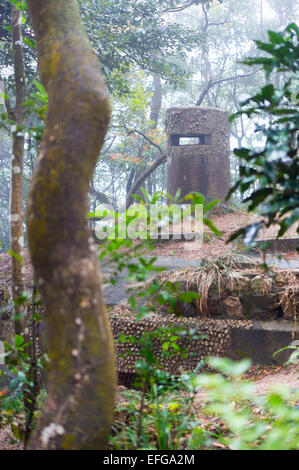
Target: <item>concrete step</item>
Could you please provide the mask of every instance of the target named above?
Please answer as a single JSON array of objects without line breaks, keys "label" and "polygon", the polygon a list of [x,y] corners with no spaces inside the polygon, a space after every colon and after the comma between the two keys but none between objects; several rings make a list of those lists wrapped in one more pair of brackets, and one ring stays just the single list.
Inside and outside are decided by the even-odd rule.
[{"label": "concrete step", "polygon": [[299,327],[294,332],[294,323],[290,321],[281,320],[279,321],[271,321],[263,322],[259,321],[253,322],[252,329],[243,329],[237,326],[231,328],[231,341],[224,355],[232,359],[237,360],[246,357],[250,358],[254,364],[266,364],[272,362],[282,364],[287,361],[294,350],[289,349],[281,352],[274,357],[273,354],[280,349],[292,345],[299,347]]}]

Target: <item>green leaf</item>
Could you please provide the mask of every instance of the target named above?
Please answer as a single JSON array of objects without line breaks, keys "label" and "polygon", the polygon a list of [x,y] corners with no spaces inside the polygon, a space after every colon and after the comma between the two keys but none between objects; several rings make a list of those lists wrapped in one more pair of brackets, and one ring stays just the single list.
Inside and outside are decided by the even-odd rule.
[{"label": "green leaf", "polygon": [[185,292],[179,295],[178,298],[182,301],[188,303],[192,302],[193,300],[197,300],[199,298],[199,294],[197,292],[189,291],[190,292]]},{"label": "green leaf", "polygon": [[15,348],[19,348],[24,343],[24,339],[23,337],[19,335],[15,335],[14,342],[14,344]]},{"label": "green leaf", "polygon": [[9,2],[15,6],[17,10],[25,11],[28,7],[26,1],[24,0],[20,2],[21,1],[13,0],[9,0]]},{"label": "green leaf", "polygon": [[205,198],[202,194],[195,192],[189,193],[191,194],[186,195],[184,199],[187,200],[191,200],[193,205],[197,204],[202,205],[206,204],[205,203]]},{"label": "green leaf", "polygon": [[262,88],[261,92],[262,98],[267,100],[271,103],[274,93],[275,90],[273,85],[271,84],[268,85]]},{"label": "green leaf", "polygon": [[222,233],[217,229],[211,220],[207,218],[203,218],[203,223],[209,227],[212,231],[215,234],[219,237],[221,237]]},{"label": "green leaf", "polygon": [[269,30],[268,33],[269,38],[272,43],[275,44],[284,44],[285,42],[285,41],[281,33],[279,33]]},{"label": "green leaf", "polygon": [[243,201],[245,203],[251,201],[252,201],[247,210],[252,211],[260,204],[270,195],[274,192],[272,188],[262,188],[252,193],[248,198]]},{"label": "green leaf", "polygon": [[208,204],[205,207],[204,205],[203,212],[205,213],[209,211],[214,207],[220,203],[221,202],[218,198],[217,200],[212,201]]},{"label": "green leaf", "polygon": [[125,343],[127,340],[127,336],[123,333],[121,333],[119,337],[119,342],[121,343]]},{"label": "green leaf", "polygon": [[45,89],[41,83],[39,81],[35,80],[33,82],[36,87],[41,92],[42,96],[48,96],[48,95]]},{"label": "green leaf", "polygon": [[213,358],[209,358],[208,362],[211,367],[227,375],[235,377],[239,376],[245,373],[249,368],[251,364],[251,360],[246,358],[238,362],[235,362],[227,358],[211,357]]},{"label": "green leaf", "polygon": [[24,38],[24,42],[30,47],[34,49],[36,49],[36,41],[32,39],[26,38]]},{"label": "green leaf", "polygon": [[277,238],[282,237],[285,233],[299,218],[299,207],[297,208],[296,208],[291,216],[286,218],[280,223],[280,227],[281,227],[277,235]]},{"label": "green leaf", "polygon": [[21,263],[23,264],[24,262],[23,258],[19,255],[13,251],[9,249],[8,251],[7,249],[7,253],[12,257],[16,259]]}]

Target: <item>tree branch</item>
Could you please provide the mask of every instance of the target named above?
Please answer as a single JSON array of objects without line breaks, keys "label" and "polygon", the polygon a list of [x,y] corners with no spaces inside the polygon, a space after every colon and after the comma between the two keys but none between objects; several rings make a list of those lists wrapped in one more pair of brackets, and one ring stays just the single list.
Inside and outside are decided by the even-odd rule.
[{"label": "tree branch", "polygon": [[196,106],[200,106],[202,103],[205,97],[211,88],[216,85],[225,82],[234,80],[248,77],[253,75],[257,73],[260,69],[254,71],[247,74],[242,74],[215,80],[210,80],[202,92],[197,102],[196,101]]},{"label": "tree branch", "polygon": [[166,162],[167,156],[164,154],[156,160],[151,166],[146,169],[134,183],[131,188],[127,196],[126,201],[126,207],[128,208],[130,205],[132,201],[132,196],[140,187],[147,177],[151,175],[160,165]]},{"label": "tree branch", "polygon": [[104,204],[108,204],[111,205],[111,202],[110,202],[105,194],[95,189],[93,181],[92,182],[89,191],[90,194],[96,197],[96,199],[100,202]]},{"label": "tree branch", "polygon": [[131,134],[136,133],[140,135],[147,141],[152,145],[158,149],[162,156],[164,153],[160,146],[147,136],[142,132],[136,129],[133,129],[129,131],[126,127],[127,131],[127,135],[133,135]]},{"label": "tree branch", "polygon": [[182,11],[186,9],[195,4],[199,5],[198,4],[200,3],[200,0],[192,0],[192,1],[184,5],[179,6],[175,8],[164,9],[162,13],[170,13]]}]

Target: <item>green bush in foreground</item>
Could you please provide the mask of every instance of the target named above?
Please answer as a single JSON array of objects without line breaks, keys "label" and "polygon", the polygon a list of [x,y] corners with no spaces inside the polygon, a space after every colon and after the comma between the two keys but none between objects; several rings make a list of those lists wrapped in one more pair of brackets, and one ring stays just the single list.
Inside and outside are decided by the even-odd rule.
[{"label": "green bush in foreground", "polygon": [[206,364],[215,371],[214,373],[192,374],[183,375],[172,382],[169,376],[167,386],[164,372],[156,372],[156,379],[146,393],[135,390],[121,392],[120,402],[116,410],[116,415],[109,447],[113,449],[193,450],[215,448],[226,448],[236,450],[292,450],[299,449],[299,390],[292,390],[288,387],[278,385],[263,396],[257,395],[254,384],[248,380],[241,379],[241,375],[250,367],[250,361],[233,362],[225,358],[209,358]]}]

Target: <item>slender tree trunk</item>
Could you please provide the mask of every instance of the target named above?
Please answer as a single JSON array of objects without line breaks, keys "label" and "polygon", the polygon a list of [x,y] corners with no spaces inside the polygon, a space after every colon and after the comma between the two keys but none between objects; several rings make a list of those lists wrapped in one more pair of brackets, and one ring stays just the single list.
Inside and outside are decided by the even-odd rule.
[{"label": "slender tree trunk", "polygon": [[[141,165],[134,173],[130,175],[126,190],[127,190],[126,205],[128,208],[133,202],[132,194],[138,194],[142,197],[142,194],[140,190],[140,186],[147,180],[148,186],[148,191],[150,195],[153,184],[153,171],[162,163],[164,163],[164,160],[158,159],[159,163],[160,164],[156,165],[156,160],[149,171],[149,167]],[[162,87],[161,78],[157,73],[153,77],[153,95],[151,105],[150,116],[149,118],[150,122],[149,129],[152,130],[157,129],[157,126],[162,103],[162,94],[163,90]],[[144,142],[143,140],[138,156],[140,157],[143,152]]]},{"label": "slender tree trunk", "polygon": [[162,103],[162,93],[163,89],[162,88],[161,77],[157,74],[155,74],[153,78],[153,83],[154,89],[151,106],[150,117],[151,124],[150,125],[150,129],[156,129],[157,127],[159,116],[160,111]]},{"label": "slender tree trunk", "polygon": [[89,186],[107,128],[110,114],[107,91],[101,75],[96,57],[91,48],[82,25],[78,6],[76,0],[27,0],[37,43],[40,77],[49,95],[49,101],[44,133],[29,196],[27,217],[28,241],[37,284],[41,294],[46,313],[46,323],[45,334],[50,363],[47,380],[47,399],[40,422],[29,446],[33,449],[105,449],[113,413],[115,388],[115,370],[112,335],[103,300],[99,267],[87,221]]},{"label": "slender tree trunk", "polygon": [[265,41],[264,21],[264,9],[263,0],[260,0],[260,28],[261,40],[264,41]]},{"label": "slender tree trunk", "polygon": [[[162,103],[162,96],[163,90],[162,85],[161,78],[159,74],[155,74],[153,78],[153,83],[154,89],[151,106],[150,117],[150,129],[153,130],[157,129],[158,125],[158,121]],[[153,194],[153,189],[155,178],[155,173],[151,173],[147,179],[147,191],[149,194]]]},{"label": "slender tree trunk", "polygon": [[24,322],[22,316],[24,310],[24,306],[18,306],[16,300],[25,291],[24,271],[23,264],[20,260],[24,255],[23,220],[23,210],[22,206],[23,196],[23,169],[24,147],[24,108],[22,104],[25,100],[25,78],[22,35],[22,11],[18,10],[14,7],[12,17],[12,36],[13,56],[15,80],[16,96],[16,105],[13,111],[13,117],[16,123],[13,138],[11,173],[10,215],[11,241],[11,248],[16,256],[12,256],[12,296],[14,303],[14,312],[15,334],[22,334],[24,327]]}]

